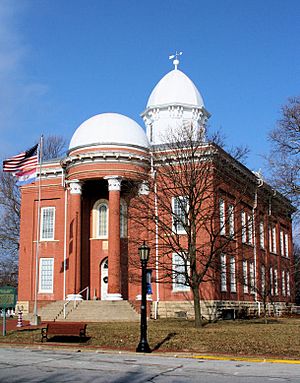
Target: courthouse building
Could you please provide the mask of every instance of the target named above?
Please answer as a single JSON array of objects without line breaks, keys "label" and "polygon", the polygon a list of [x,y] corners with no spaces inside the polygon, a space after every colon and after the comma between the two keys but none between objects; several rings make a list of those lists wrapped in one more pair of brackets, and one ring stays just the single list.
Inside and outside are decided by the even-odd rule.
[{"label": "courthouse building", "polygon": [[[155,190],[162,190],[158,179],[154,189],[147,187],[147,177],[153,181],[153,170],[156,165],[157,153],[163,152],[166,157],[167,137],[169,131],[188,125],[193,128],[202,141],[201,146],[203,153],[214,153],[220,167],[224,166],[223,178],[211,197],[216,201],[220,213],[213,224],[218,227],[220,238],[231,236],[236,250],[235,254],[223,252],[219,255],[219,271],[214,273],[215,278],[200,286],[200,294],[203,306],[216,313],[225,308],[250,308],[257,310],[263,299],[261,291],[269,289],[266,300],[281,307],[293,302],[292,207],[288,200],[265,183],[260,174],[254,173],[215,144],[206,142],[205,125],[210,115],[206,109],[201,95],[194,83],[176,66],[154,86],[142,116],[146,127],[141,126],[132,119],[117,113],[104,113],[93,116],[84,122],[75,130],[70,142],[67,154],[63,159],[46,161],[41,166],[41,179],[21,188],[21,217],[18,300],[32,312],[35,298],[40,306],[59,300],[88,298],[92,300],[126,300],[134,302],[140,298],[140,270],[137,265],[139,244],[146,240],[151,249],[151,287],[148,298],[161,316],[182,310],[192,312],[188,308],[192,301],[191,291],[184,278],[175,273],[183,266],[180,258],[173,254],[174,277],[168,275],[169,281],[163,281],[164,269],[159,259],[161,249],[159,241],[163,236],[151,229],[155,221],[136,226],[136,198],[153,199]],[[177,217],[182,216],[182,206],[177,203],[183,196],[175,196],[168,203],[174,208],[169,220],[171,229]],[[237,203],[237,190],[241,197],[241,188],[238,183],[246,185],[245,194]],[[181,236],[184,241],[185,232],[176,226],[173,236]],[[240,228],[241,236],[233,237]],[[156,214],[160,215],[158,200]]]}]

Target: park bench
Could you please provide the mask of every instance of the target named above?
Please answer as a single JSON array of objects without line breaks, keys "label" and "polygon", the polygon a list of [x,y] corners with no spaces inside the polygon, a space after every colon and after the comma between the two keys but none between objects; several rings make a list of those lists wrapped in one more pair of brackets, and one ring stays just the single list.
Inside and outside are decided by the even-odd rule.
[{"label": "park bench", "polygon": [[45,338],[47,342],[49,336],[75,336],[79,337],[81,342],[82,338],[86,337],[86,330],[87,324],[83,323],[75,323],[51,322],[53,323],[48,323],[47,326],[41,329],[41,333],[42,337],[41,340],[43,342]]}]

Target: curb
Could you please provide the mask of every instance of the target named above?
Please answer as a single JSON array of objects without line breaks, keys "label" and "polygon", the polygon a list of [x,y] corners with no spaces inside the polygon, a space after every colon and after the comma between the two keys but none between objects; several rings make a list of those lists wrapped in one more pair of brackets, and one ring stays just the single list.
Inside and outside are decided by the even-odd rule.
[{"label": "curb", "polygon": [[244,357],[226,356],[220,356],[200,355],[193,355],[185,358],[201,359],[206,360],[233,361],[237,361],[255,363],[272,363],[291,364],[300,364],[300,360],[283,359],[265,358]]},{"label": "curb", "polygon": [[[253,363],[266,363],[289,364],[293,364],[300,365],[300,360],[287,359],[283,359],[256,357],[241,357],[229,356],[207,355],[193,355],[192,353],[172,352],[153,352],[150,354],[144,354],[150,357],[153,356],[161,356],[178,358],[193,359],[198,359],[210,361],[235,361]],[[8,343],[0,342],[0,348],[16,348],[37,349],[41,350],[42,349],[57,349],[55,350],[61,349],[65,351],[84,352],[108,353],[129,354],[136,354],[136,352],[129,350],[125,350],[113,349],[97,347],[98,346],[90,347],[80,347],[83,345],[68,345],[56,343],[50,344],[46,344],[14,343]]]}]

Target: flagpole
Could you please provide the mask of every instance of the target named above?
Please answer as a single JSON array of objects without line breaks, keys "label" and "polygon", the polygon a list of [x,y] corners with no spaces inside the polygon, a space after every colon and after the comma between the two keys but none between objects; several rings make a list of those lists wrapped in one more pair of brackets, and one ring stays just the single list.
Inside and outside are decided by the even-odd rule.
[{"label": "flagpole", "polygon": [[38,304],[37,304],[39,281],[39,255],[40,233],[40,216],[41,194],[41,172],[42,168],[43,148],[43,136],[42,134],[40,138],[39,153],[38,157],[39,159],[39,170],[38,193],[37,221],[36,236],[36,246],[35,269],[35,285],[34,308],[34,312],[33,325],[37,325],[40,323],[40,319],[38,316]]}]

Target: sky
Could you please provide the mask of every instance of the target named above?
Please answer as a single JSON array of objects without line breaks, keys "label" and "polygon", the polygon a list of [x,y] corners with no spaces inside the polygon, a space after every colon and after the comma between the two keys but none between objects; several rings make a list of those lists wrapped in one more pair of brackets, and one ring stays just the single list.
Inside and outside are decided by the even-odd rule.
[{"label": "sky", "polygon": [[0,158],[5,158],[31,147],[41,135],[63,135],[69,142],[75,130],[83,121],[96,114],[110,112],[125,114],[144,126],[140,115],[145,109],[150,93],[159,80],[174,67],[168,57],[177,50],[182,52],[179,68],[194,82],[204,99],[206,109],[210,112],[209,130],[222,130],[229,147],[237,145],[247,145],[251,150],[247,163],[249,169],[266,171],[263,157],[269,150],[268,134],[280,117],[280,108],[291,97],[300,95],[300,0],[294,0],[111,0],[0,0]]}]

